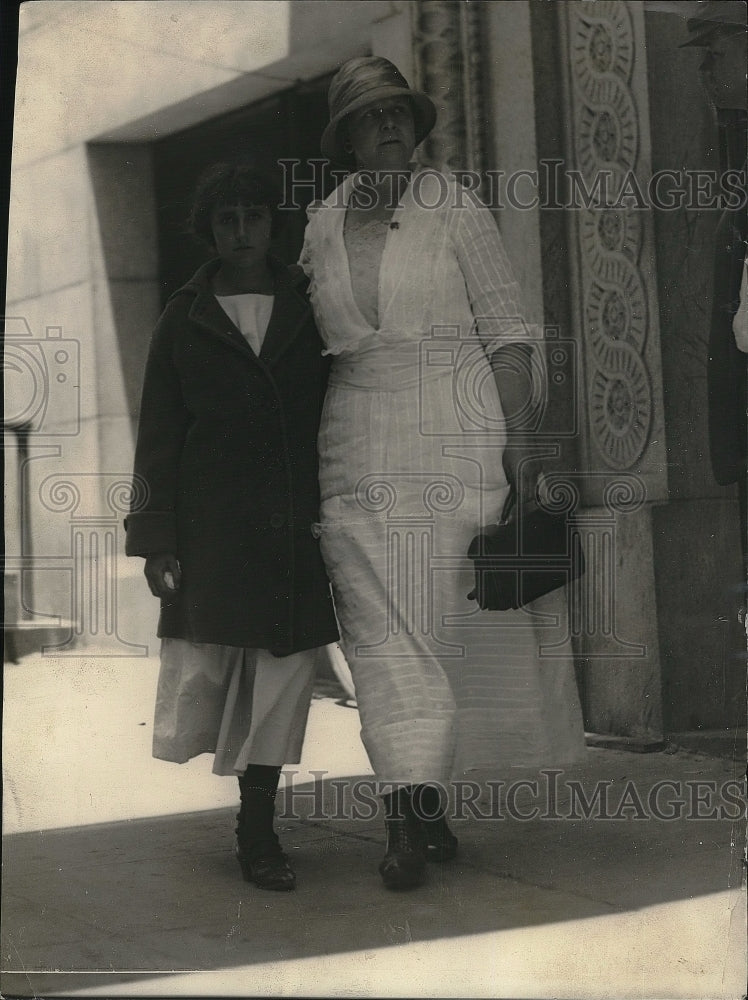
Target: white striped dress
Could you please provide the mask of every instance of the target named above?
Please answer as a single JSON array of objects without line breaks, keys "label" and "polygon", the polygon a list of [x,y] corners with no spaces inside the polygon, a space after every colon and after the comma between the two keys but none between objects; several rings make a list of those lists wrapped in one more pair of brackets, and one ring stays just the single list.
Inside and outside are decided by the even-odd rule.
[{"label": "white striped dress", "polygon": [[[515,766],[537,766],[573,760],[583,752],[583,730],[566,627],[565,595],[560,591],[519,612],[485,612],[466,597],[473,585],[472,567],[465,553],[479,526],[497,519],[508,491],[501,460],[506,437],[500,402],[488,356],[503,344],[536,336],[523,322],[518,290],[492,214],[453,179],[431,170],[415,173],[392,218],[379,263],[375,315],[361,306],[365,298],[365,268],[349,266],[344,236],[345,208],[358,175],[353,175],[310,215],[301,262],[311,281],[310,292],[318,326],[334,363],[320,430],[321,545],[334,593],[344,650],[355,683],[364,743],[378,778],[383,781],[445,781],[477,766],[505,773]],[[351,276],[363,286],[354,293]]]}]

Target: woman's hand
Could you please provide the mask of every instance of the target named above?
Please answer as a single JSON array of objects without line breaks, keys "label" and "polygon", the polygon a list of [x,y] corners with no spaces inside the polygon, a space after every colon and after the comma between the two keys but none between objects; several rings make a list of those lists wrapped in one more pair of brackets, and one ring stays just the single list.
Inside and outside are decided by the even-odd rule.
[{"label": "woman's hand", "polygon": [[144,568],[144,573],[152,594],[162,599],[171,597],[179,588],[181,580],[181,570],[176,556],[170,553],[159,553],[147,557]]}]

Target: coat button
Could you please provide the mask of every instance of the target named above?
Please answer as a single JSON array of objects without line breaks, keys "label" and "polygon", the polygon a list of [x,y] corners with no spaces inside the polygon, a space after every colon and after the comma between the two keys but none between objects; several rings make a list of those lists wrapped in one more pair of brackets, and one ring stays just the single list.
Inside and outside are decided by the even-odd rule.
[{"label": "coat button", "polygon": [[283,526],[285,522],[285,518],[283,514],[275,512],[270,518],[270,523],[271,527],[275,528],[279,528]]}]

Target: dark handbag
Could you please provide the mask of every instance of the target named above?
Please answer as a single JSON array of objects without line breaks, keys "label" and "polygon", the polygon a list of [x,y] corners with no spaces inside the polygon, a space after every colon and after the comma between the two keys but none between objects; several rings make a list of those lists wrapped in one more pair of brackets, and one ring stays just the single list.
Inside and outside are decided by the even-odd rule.
[{"label": "dark handbag", "polygon": [[[584,558],[578,536],[571,531],[567,514],[552,513],[542,507],[532,506],[513,521],[488,526],[472,539],[467,554],[474,561],[475,589],[468,597],[477,601],[483,610],[507,610],[519,608],[579,577],[584,571]],[[504,512],[504,518],[511,506],[511,496]]]}]

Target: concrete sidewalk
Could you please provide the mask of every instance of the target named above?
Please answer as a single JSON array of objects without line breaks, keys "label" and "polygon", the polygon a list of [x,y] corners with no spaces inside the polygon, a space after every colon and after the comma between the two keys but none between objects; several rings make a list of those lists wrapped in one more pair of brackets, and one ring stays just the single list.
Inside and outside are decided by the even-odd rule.
[{"label": "concrete sidewalk", "polygon": [[357,713],[322,686],[313,706],[304,758],[278,803],[298,813],[277,823],[299,878],[295,894],[268,893],[242,882],[232,851],[236,782],[211,775],[208,756],[179,767],[150,759],[151,712],[157,661],[26,658],[5,673],[2,996],[75,995],[625,997],[738,998],[745,994],[745,897],[742,860],[745,825],[737,801],[744,765],[688,752],[640,755],[611,750],[590,750],[584,763],[559,774],[473,774],[458,790],[463,816],[452,823],[462,842],[458,860],[430,868],[428,885],[407,894],[385,892],[377,873],[383,842],[380,817],[352,819],[353,793],[362,803],[370,770],[358,737]]}]

